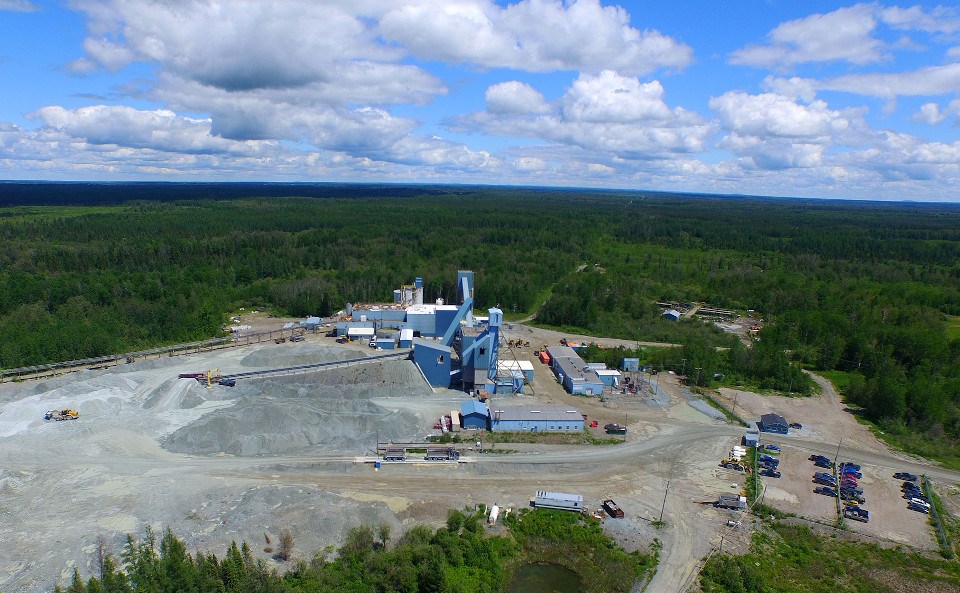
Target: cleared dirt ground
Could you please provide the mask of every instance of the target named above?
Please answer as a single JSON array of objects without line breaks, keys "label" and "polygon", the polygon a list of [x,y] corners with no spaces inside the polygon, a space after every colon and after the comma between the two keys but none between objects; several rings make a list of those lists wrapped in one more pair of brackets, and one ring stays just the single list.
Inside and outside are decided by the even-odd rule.
[{"label": "cleared dirt ground", "polygon": [[[308,334],[306,342],[278,344],[272,342],[74,373],[49,380],[0,385],[0,591],[48,591],[78,568],[85,577],[93,572],[97,536],[104,536],[117,554],[127,534],[141,536],[146,528],[172,528],[192,549],[222,553],[230,540],[248,540],[257,556],[269,561],[264,534],[274,539],[282,529],[291,529],[295,537],[294,557],[308,560],[314,552],[339,545],[350,526],[384,522],[393,527],[394,538],[416,523],[441,524],[450,508],[496,503],[508,507],[524,507],[537,490],[577,492],[592,506],[613,497],[628,516],[623,520],[605,519],[605,528],[629,549],[644,549],[656,538],[662,541],[661,566],[648,590],[673,592],[685,588],[695,576],[701,557],[720,544],[746,546],[750,522],[729,530],[726,521],[739,515],[701,504],[742,488],[744,478],[716,467],[744,429],[719,421],[669,376],[658,382],[659,394],[615,395],[604,400],[566,395],[547,368],[536,361],[533,390],[515,401],[575,406],[597,422],[626,422],[629,427],[626,443],[600,446],[508,445],[516,454],[480,455],[468,451],[463,464],[391,464],[378,471],[355,460],[371,451],[377,440],[419,441],[431,432],[434,420],[468,398],[463,392],[430,389],[412,362],[399,360],[346,367],[288,377],[239,381],[235,388],[208,388],[176,374],[214,369],[227,373],[363,357],[373,352],[362,345],[339,345],[318,334]],[[809,482],[805,452],[785,450],[784,467],[796,466],[798,494]],[[51,424],[41,420],[46,409],[77,407],[81,419]],[[531,348],[517,355],[532,358],[534,340],[548,338],[530,331]],[[663,528],[655,528],[666,495]]]}]

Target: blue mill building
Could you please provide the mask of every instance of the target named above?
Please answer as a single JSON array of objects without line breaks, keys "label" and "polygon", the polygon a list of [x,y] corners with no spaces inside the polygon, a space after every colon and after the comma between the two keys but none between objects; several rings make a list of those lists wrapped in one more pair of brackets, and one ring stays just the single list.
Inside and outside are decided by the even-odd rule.
[{"label": "blue mill building", "polygon": [[336,333],[354,340],[364,340],[379,348],[412,348],[414,361],[429,384],[435,387],[462,387],[476,392],[485,391],[490,394],[522,392],[527,378],[518,369],[498,368],[500,336],[503,314],[498,307],[489,308],[487,320],[475,319],[473,315],[474,295],[474,273],[468,270],[459,270],[457,277],[455,304],[445,304],[441,298],[432,304],[424,302],[424,287],[422,277],[417,277],[414,282],[394,291],[393,303],[372,305],[346,305],[346,317],[336,324]]}]

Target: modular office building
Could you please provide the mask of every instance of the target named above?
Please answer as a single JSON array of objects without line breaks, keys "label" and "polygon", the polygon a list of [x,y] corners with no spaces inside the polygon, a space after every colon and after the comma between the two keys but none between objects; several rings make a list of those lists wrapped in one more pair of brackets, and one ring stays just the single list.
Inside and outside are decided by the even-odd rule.
[{"label": "modular office building", "polygon": [[516,407],[503,407],[495,406],[490,410],[492,431],[508,431],[517,432],[521,431],[540,432],[582,432],[584,428],[584,418],[578,410],[555,407],[524,408]]}]

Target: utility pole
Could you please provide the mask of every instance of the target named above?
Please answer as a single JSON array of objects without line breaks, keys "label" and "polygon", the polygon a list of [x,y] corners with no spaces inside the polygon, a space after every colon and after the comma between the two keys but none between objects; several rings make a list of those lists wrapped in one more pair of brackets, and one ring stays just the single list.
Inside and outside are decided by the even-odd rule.
[{"label": "utility pole", "polygon": [[697,372],[697,378],[695,382],[695,386],[699,384],[700,374],[701,370],[702,372],[702,367],[696,367],[695,369]]},{"label": "utility pole", "polygon": [[684,357],[682,360],[682,367],[681,376],[685,376],[685,366],[686,360]]},{"label": "utility pole", "polygon": [[658,523],[662,524],[662,520],[665,508],[665,505],[669,489],[670,481],[668,480],[666,484],[665,491],[665,493],[661,510],[660,517]]}]

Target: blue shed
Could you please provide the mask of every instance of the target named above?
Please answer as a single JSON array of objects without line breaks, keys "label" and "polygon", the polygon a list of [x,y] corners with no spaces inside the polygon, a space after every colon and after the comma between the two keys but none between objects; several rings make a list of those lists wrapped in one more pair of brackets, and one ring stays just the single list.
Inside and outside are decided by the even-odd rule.
[{"label": "blue shed", "polygon": [[413,344],[415,362],[422,372],[430,385],[436,387],[449,387],[451,383],[452,355],[452,349],[437,342],[423,339],[414,339]]},{"label": "blue shed", "polygon": [[376,347],[385,350],[390,350],[395,349],[396,345],[396,341],[392,338],[388,337],[378,337],[376,340]]},{"label": "blue shed", "polygon": [[631,372],[639,372],[639,358],[623,358],[620,366],[621,370]]},{"label": "blue shed", "polygon": [[481,429],[486,430],[489,426],[489,410],[486,404],[480,402],[475,400],[471,400],[461,404],[461,411],[462,427],[465,429]]},{"label": "blue shed", "polygon": [[402,348],[411,348],[413,344],[413,330],[409,329],[400,329],[399,346]]},{"label": "blue shed", "polygon": [[619,387],[622,376],[619,370],[604,369],[595,371],[604,385],[610,387]]}]

